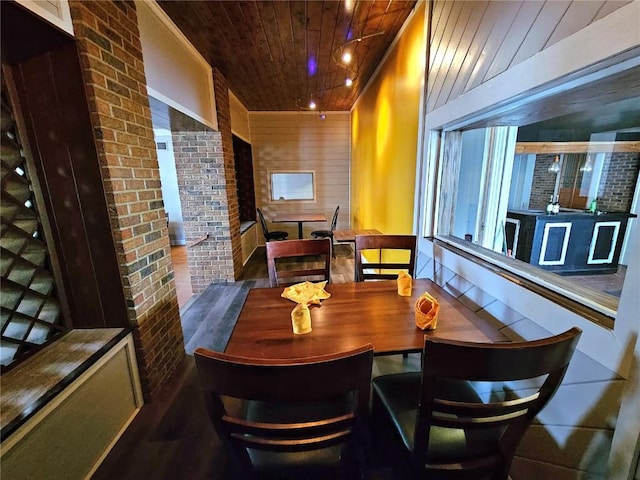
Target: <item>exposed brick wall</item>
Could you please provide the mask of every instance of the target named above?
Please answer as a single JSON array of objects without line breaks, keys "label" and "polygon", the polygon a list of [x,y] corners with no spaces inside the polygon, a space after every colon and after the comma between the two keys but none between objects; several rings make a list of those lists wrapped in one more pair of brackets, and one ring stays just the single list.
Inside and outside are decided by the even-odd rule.
[{"label": "exposed brick wall", "polygon": [[133,327],[143,391],[146,399],[151,401],[184,356],[183,340],[171,260],[168,232],[166,224],[142,56],[135,4],[128,1],[70,1],[74,31],[78,44],[91,114],[111,216],[113,234],[119,258],[120,269],[130,322]]},{"label": "exposed brick wall", "polygon": [[554,162],[555,154],[538,154],[536,157],[533,176],[533,180],[529,205],[529,209],[536,210],[545,210],[546,206],[549,202],[550,198],[553,194],[557,175],[548,172],[548,167]]},{"label": "exposed brick wall", "polygon": [[606,155],[598,192],[598,209],[603,211],[612,212],[628,212],[630,211],[640,166],[640,153],[623,153],[618,152]]},{"label": "exposed brick wall", "polygon": [[213,67],[213,76],[218,125],[221,136],[227,199],[229,223],[231,238],[233,262],[233,267],[236,280],[241,273],[243,268],[240,226],[240,215],[238,199],[232,135],[228,85],[225,78],[217,69]]},{"label": "exposed brick wall", "polygon": [[188,259],[193,293],[201,293],[210,283],[234,281],[231,239],[223,159],[221,133],[216,131],[203,131],[201,132],[173,132],[173,146],[178,178],[178,184],[183,214],[183,224],[188,246]]},{"label": "exposed brick wall", "polygon": [[[598,192],[598,208],[603,211],[614,212],[629,212],[631,207],[639,170],[640,170],[640,153],[624,153],[616,152],[605,156]],[[556,155],[550,154],[537,154],[533,176],[533,181],[529,205],[529,209],[540,209],[544,210],[554,190],[556,178],[555,174],[548,173],[547,169]]]}]

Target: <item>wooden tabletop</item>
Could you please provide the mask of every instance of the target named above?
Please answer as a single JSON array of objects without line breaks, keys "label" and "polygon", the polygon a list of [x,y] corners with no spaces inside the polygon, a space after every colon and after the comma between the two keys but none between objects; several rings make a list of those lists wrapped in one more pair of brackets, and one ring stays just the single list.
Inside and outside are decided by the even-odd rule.
[{"label": "wooden tabletop", "polygon": [[360,230],[334,230],[334,239],[338,242],[355,242],[355,235],[364,235],[383,234],[379,230],[373,229],[362,229]]},{"label": "wooden tabletop", "polygon": [[326,217],[324,214],[312,213],[295,213],[291,214],[277,214],[273,222],[298,222],[298,238],[301,239],[303,238],[303,222],[326,222]]},{"label": "wooden tabletop", "polygon": [[[252,358],[297,358],[339,352],[371,342],[376,355],[406,352],[417,352],[422,350],[424,334],[437,337],[468,341],[485,342],[507,341],[506,337],[467,307],[428,279],[414,280],[413,296],[409,297],[399,297],[395,280],[387,281],[327,284],[326,290],[331,293],[331,298],[322,301],[322,306],[311,308],[312,333],[301,335],[293,335],[290,314],[296,304],[281,297],[282,287],[250,290],[226,348],[225,353]],[[423,332],[415,326],[414,308],[415,302],[424,291],[428,291],[440,304],[438,327],[435,331]]]},{"label": "wooden tabletop", "polygon": [[299,213],[277,214],[273,220],[273,222],[326,222],[327,220],[325,215],[321,213],[303,213],[301,212]]}]

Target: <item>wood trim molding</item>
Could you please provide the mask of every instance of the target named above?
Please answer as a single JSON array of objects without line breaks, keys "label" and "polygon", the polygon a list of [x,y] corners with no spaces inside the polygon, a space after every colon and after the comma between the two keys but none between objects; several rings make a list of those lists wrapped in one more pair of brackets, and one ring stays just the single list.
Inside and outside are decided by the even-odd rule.
[{"label": "wood trim molding", "polygon": [[601,142],[592,142],[587,141],[583,142],[516,142],[515,154],[530,154],[579,153],[616,152],[621,152],[625,153],[634,152],[640,152],[640,141]]}]

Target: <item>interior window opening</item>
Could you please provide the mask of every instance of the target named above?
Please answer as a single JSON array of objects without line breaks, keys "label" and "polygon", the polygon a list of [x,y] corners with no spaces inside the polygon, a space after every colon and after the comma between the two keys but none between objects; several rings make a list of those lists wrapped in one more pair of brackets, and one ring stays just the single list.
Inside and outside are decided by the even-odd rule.
[{"label": "interior window opening", "polygon": [[441,157],[442,167],[437,232],[439,238],[469,247],[475,252],[490,251],[490,260],[552,289],[567,292],[569,296],[613,317],[624,283],[629,256],[633,254],[627,247],[627,238],[636,221],[638,211],[640,156],[640,122],[636,115],[627,115],[629,105],[639,105],[640,99],[635,98],[607,107],[606,112],[618,109],[619,125],[606,125],[598,130],[597,124],[604,114],[603,108],[592,111],[593,122],[586,122],[581,113],[582,124],[574,124],[571,117],[522,126],[494,127],[444,132]]}]

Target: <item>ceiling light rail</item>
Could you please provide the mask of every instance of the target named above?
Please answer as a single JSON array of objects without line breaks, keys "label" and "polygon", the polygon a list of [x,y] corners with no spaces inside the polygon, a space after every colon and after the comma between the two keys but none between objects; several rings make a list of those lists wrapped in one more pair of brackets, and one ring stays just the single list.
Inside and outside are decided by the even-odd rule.
[{"label": "ceiling light rail", "polygon": [[337,64],[341,66],[345,67],[352,62],[354,52],[350,48],[351,45],[357,44],[364,40],[385,34],[385,31],[379,31],[366,35],[362,35],[348,41],[343,44],[334,50],[332,57],[333,61]]}]

